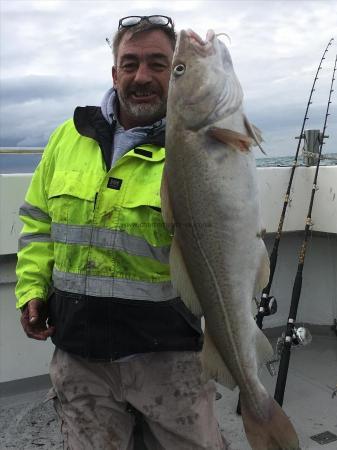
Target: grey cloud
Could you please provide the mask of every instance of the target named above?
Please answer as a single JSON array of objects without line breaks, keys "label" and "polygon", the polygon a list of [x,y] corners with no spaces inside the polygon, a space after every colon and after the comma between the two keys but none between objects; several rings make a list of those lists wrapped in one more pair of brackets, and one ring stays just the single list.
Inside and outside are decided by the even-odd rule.
[{"label": "grey cloud", "polygon": [[[98,1],[94,3],[80,0],[68,2],[52,0],[42,2],[14,1],[1,2],[1,89],[0,145],[45,145],[49,135],[54,128],[72,115],[74,107],[78,105],[99,104],[104,93],[111,85],[111,52],[105,42],[105,36],[111,37],[120,17],[132,14],[164,14],[173,16],[178,30],[191,27],[204,36],[208,28],[214,28],[216,32],[227,32],[231,38],[231,44],[225,39],[233,58],[235,68],[245,93],[245,107],[250,120],[263,130],[266,149],[272,155],[294,153],[295,137],[299,131],[315,70],[324,48],[335,29],[337,6],[335,0],[329,1],[200,1],[196,2],[148,1]],[[317,89],[310,113],[310,124],[321,127],[321,113],[325,111],[330,75],[324,73]],[[334,97],[328,127],[331,137],[326,146],[336,152],[336,97]],[[324,64],[328,67],[331,61],[331,56]]]},{"label": "grey cloud", "polygon": [[45,100],[56,99],[59,101],[65,97],[69,97],[75,95],[81,96],[85,93],[90,92],[97,91],[97,84],[92,80],[77,78],[37,75],[30,75],[17,78],[7,79],[3,80],[1,84],[2,96],[3,105],[12,105],[20,103],[21,104],[38,100]]},{"label": "grey cloud", "polygon": [[43,146],[48,142],[48,137],[54,128],[67,119],[72,116],[72,106],[67,107],[52,101],[48,105],[38,100],[29,104],[27,108],[19,107],[15,105],[8,106],[1,122],[0,135],[1,145],[6,147],[25,146]]},{"label": "grey cloud", "polygon": [[7,80],[2,84],[3,92],[0,113],[0,140],[1,146],[43,146],[47,143],[48,137],[54,128],[65,120],[72,116],[75,107],[79,105],[99,105],[105,92],[110,86],[108,82],[96,83],[92,80],[77,78],[67,79],[50,76],[29,76]]},{"label": "grey cloud", "polygon": [[69,84],[66,80],[51,76],[45,76],[31,75],[13,79],[9,79],[3,80],[1,84],[2,92],[2,100],[6,106],[6,104],[11,104],[24,103],[36,100],[44,99],[45,100],[55,98],[55,96],[62,97],[66,96],[72,93],[73,89],[73,84]]},{"label": "grey cloud", "polygon": [[[246,108],[247,115],[252,123],[253,123],[261,129],[264,140],[264,147],[269,156],[286,155],[294,155],[297,147],[298,142],[295,138],[300,135],[306,107],[306,105],[297,105],[291,108],[291,115],[289,112],[289,106],[280,103],[277,107],[268,108],[260,108],[250,107]],[[327,105],[318,105],[313,105],[309,110],[309,118],[305,123],[305,129],[316,129],[323,130],[326,109]],[[336,152],[335,141],[336,143],[337,115],[337,107],[331,107],[331,115],[328,119],[327,126],[327,134],[331,136],[325,142],[323,153],[331,153]]]}]

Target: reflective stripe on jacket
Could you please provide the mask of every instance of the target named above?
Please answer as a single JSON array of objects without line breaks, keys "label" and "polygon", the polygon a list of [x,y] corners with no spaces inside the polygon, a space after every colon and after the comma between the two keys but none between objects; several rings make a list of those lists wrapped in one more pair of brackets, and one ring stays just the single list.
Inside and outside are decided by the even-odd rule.
[{"label": "reflective stripe on jacket", "polygon": [[117,297],[137,300],[164,301],[177,297],[170,282],[168,259],[171,236],[164,225],[160,210],[160,185],[165,155],[164,148],[152,145],[143,145],[129,151],[108,172],[97,140],[79,134],[72,119],[59,127],[51,137],[39,165],[34,174],[23,205],[20,210],[20,216],[24,224],[19,244],[17,272],[18,280],[16,291],[18,308],[34,297],[46,299],[52,281],[55,288],[77,294],[101,297]]}]

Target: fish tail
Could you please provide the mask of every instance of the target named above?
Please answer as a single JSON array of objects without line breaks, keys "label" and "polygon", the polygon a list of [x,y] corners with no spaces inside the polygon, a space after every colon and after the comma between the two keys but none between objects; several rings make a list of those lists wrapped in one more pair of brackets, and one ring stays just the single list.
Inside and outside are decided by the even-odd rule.
[{"label": "fish tail", "polygon": [[299,441],[294,428],[289,419],[276,401],[270,396],[266,401],[268,413],[264,419],[258,417],[246,406],[243,398],[241,398],[241,413],[247,438],[253,450],[300,450]]}]

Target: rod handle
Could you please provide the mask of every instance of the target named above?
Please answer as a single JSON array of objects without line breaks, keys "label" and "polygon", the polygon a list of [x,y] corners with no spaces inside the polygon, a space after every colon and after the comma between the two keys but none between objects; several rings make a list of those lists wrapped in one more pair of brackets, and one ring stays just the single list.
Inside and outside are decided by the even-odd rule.
[{"label": "rod handle", "polygon": [[282,407],[284,395],[287,377],[288,370],[289,366],[290,357],[291,339],[288,343],[287,339],[284,344],[282,352],[281,357],[276,385],[275,389],[274,398],[279,404]]}]

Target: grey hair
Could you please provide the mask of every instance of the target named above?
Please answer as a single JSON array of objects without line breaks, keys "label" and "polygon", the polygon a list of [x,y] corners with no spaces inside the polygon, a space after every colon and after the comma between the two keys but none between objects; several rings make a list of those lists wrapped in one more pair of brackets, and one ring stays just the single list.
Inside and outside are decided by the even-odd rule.
[{"label": "grey hair", "polygon": [[113,38],[112,44],[109,44],[112,50],[114,57],[114,64],[117,65],[117,59],[119,46],[125,34],[128,33],[131,38],[137,34],[148,31],[159,30],[163,32],[168,38],[174,51],[177,37],[174,27],[174,23],[172,27],[171,27],[154,24],[148,22],[142,19],[137,25],[130,27],[124,27],[117,31]]}]

